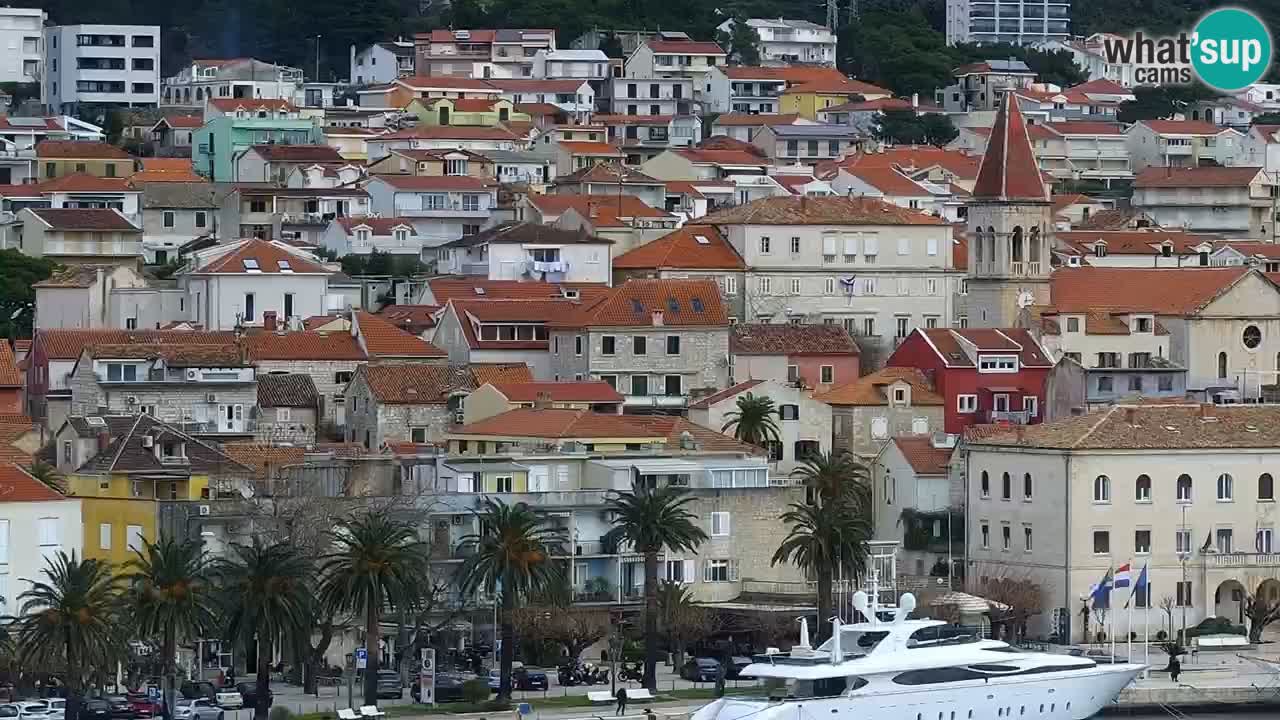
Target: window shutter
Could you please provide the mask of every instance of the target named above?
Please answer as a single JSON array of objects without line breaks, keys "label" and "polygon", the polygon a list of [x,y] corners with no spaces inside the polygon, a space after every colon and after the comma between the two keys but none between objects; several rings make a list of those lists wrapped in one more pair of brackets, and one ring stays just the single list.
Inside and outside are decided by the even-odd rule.
[{"label": "window shutter", "polygon": [[936,256],[938,253],[938,240],[935,238],[931,238],[927,240],[927,254],[931,256]]},{"label": "window shutter", "polygon": [[864,242],[864,254],[869,255],[876,255],[878,252],[878,238],[874,236],[868,236]]},{"label": "window shutter", "polygon": [[858,244],[858,238],[854,235],[847,235],[843,238],[844,242],[844,254],[849,255],[853,255],[857,254]]},{"label": "window shutter", "polygon": [[898,239],[897,255],[906,255],[910,254],[910,243],[908,238],[903,237]]},{"label": "window shutter", "polygon": [[683,572],[682,576],[684,584],[690,584],[695,581],[696,573],[696,560],[690,559],[686,559],[682,561],[683,563]]},{"label": "window shutter", "polygon": [[823,236],[823,255],[836,255],[836,236]]},{"label": "window shutter", "polygon": [[111,545],[112,535],[111,530],[112,526],[108,523],[102,523],[100,526],[100,537],[99,544],[101,550],[111,550]]},{"label": "window shutter", "polygon": [[708,559],[703,562],[703,582],[712,582],[712,566],[711,561]]},{"label": "window shutter", "polygon": [[739,580],[739,561],[736,559],[731,559],[728,563],[728,581],[735,582]]}]

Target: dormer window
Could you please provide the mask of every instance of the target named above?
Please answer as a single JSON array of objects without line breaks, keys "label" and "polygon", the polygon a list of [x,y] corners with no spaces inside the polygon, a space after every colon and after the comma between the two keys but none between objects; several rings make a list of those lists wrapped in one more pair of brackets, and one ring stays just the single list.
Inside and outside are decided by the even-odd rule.
[{"label": "dormer window", "polygon": [[1094,247],[1094,253],[1096,257],[1102,258],[1107,256],[1107,248],[1105,242],[1097,242]]},{"label": "dormer window", "polygon": [[370,235],[370,231],[366,228],[360,228],[355,231],[355,244],[358,246],[366,245],[369,241]]},{"label": "dormer window", "polygon": [[407,230],[403,228],[396,228],[393,233],[393,236],[398,245],[402,246],[407,242],[408,236]]},{"label": "dormer window", "polygon": [[1167,258],[1172,257],[1172,246],[1170,243],[1166,243],[1161,246],[1161,256]]},{"label": "dormer window", "polygon": [[277,263],[279,272],[284,273],[293,273],[289,260],[278,260]]},{"label": "dormer window", "polygon": [[1067,263],[1069,267],[1081,267],[1081,257],[1073,255],[1067,258]]},{"label": "dormer window", "polygon": [[1142,316],[1134,317],[1133,330],[1136,333],[1151,333],[1153,328],[1153,318]]},{"label": "dormer window", "polygon": [[256,258],[246,258],[241,261],[246,272],[251,273],[258,273],[262,271]]},{"label": "dormer window", "polygon": [[1016,355],[982,355],[979,359],[979,365],[978,369],[980,373],[1013,373],[1018,371],[1018,360]]},{"label": "dormer window", "polygon": [[906,387],[895,387],[892,392],[894,405],[905,405],[908,401],[908,393]]}]

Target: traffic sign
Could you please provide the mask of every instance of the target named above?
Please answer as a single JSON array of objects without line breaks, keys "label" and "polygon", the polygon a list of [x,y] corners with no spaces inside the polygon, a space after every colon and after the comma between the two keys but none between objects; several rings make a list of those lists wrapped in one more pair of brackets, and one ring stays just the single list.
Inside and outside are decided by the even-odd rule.
[{"label": "traffic sign", "polygon": [[361,647],[355,649],[354,653],[356,661],[356,669],[367,669],[368,653],[366,648]]},{"label": "traffic sign", "polygon": [[419,699],[422,704],[435,706],[435,684],[436,650],[432,648],[426,648],[422,650],[421,669],[419,676]]}]

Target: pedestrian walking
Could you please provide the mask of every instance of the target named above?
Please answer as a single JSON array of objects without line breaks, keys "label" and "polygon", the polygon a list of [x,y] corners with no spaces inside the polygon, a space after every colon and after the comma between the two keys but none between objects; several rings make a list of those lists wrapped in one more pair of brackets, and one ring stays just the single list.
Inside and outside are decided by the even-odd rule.
[{"label": "pedestrian walking", "polygon": [[1169,666],[1171,679],[1177,685],[1181,669],[1180,663],[1176,657],[1171,659]]},{"label": "pedestrian walking", "polygon": [[617,702],[615,714],[617,716],[621,716],[625,714],[627,699],[626,687],[619,687],[615,695]]}]

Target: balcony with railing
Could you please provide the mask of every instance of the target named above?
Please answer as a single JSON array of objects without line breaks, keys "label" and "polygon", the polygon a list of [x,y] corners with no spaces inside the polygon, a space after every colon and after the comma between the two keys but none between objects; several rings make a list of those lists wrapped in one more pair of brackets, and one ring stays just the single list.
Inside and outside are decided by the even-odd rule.
[{"label": "balcony with railing", "polygon": [[992,410],[988,412],[988,422],[995,424],[1001,424],[1025,425],[1031,422],[1032,416],[1029,411],[1007,411]]},{"label": "balcony with railing", "polygon": [[142,243],[138,240],[97,241],[93,240],[69,240],[46,237],[44,245],[44,255],[49,256],[89,256],[112,257],[127,257],[142,255]]},{"label": "balcony with railing", "polygon": [[487,218],[492,210],[486,203],[469,204],[459,200],[452,200],[439,203],[425,203],[415,206],[397,206],[396,211],[400,217],[468,217]]},{"label": "balcony with railing", "polygon": [[335,218],[335,213],[304,212],[300,213],[284,213],[280,216],[282,225],[297,226],[327,226],[330,221]]}]

